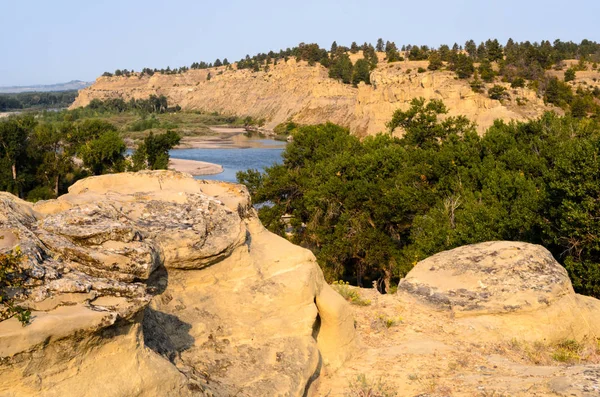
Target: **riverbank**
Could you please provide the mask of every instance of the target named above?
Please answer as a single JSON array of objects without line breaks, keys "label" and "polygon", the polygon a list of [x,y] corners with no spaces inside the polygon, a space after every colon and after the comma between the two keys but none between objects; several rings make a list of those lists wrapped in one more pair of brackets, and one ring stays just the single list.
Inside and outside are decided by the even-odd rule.
[{"label": "riverbank", "polygon": [[194,176],[213,175],[218,174],[223,172],[223,168],[221,165],[197,160],[191,160],[171,158],[169,162],[169,169],[186,173],[188,173]]},{"label": "riverbank", "polygon": [[255,148],[281,148],[285,147],[286,142],[279,141],[275,141],[271,139],[257,139],[257,137],[247,136],[245,128],[233,127],[209,127],[211,131],[214,135],[196,136],[184,136],[176,149],[219,149],[236,148],[240,149]]}]

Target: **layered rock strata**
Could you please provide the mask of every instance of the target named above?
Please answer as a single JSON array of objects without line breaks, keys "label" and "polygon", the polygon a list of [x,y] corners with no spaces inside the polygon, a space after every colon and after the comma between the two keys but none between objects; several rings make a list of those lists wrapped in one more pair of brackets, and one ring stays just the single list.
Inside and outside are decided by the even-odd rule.
[{"label": "layered rock strata", "polygon": [[246,189],[239,185],[198,181],[183,173],[156,171],[93,177],[80,181],[58,199],[31,205],[5,193],[0,196],[0,228],[2,253],[20,247],[27,276],[25,288],[17,293],[21,306],[32,310],[32,322],[24,327],[14,318],[0,322],[0,396],[55,395],[157,396],[204,395],[311,395],[323,367],[336,368],[354,351],[354,326],[344,300],[327,286],[312,254],[266,231],[255,216]]},{"label": "layered rock strata", "polygon": [[271,66],[269,72],[231,69],[224,67],[202,70],[190,70],[184,73],[171,75],[160,74],[125,77],[99,77],[93,85],[80,91],[78,97],[71,108],[86,106],[93,99],[107,100],[111,98],[134,99],[146,99],[151,95],[165,95],[170,105],[179,105],[185,110],[196,110],[241,116],[250,116],[267,119],[267,129],[291,119],[301,124],[317,124],[329,121],[343,126],[360,136],[386,131],[386,123],[390,121],[394,111],[398,109],[407,110],[413,98],[439,99],[444,101],[449,110],[449,115],[464,115],[477,124],[479,132],[484,132],[496,119],[511,120],[524,120],[537,117],[549,109],[534,91],[524,88],[511,89],[508,83],[497,83],[507,88],[512,100],[499,101],[490,99],[486,93],[474,93],[467,80],[457,79],[455,73],[448,71],[429,71],[418,73],[419,68],[427,69],[428,61],[409,61],[390,63],[381,62],[371,74],[371,85],[359,84],[357,88],[330,78],[327,69],[318,64],[313,66],[292,59]]}]

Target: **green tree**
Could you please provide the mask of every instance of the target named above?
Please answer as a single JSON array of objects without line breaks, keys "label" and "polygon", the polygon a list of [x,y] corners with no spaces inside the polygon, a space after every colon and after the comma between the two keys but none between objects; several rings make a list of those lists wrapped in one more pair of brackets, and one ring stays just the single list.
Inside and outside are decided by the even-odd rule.
[{"label": "green tree", "polygon": [[352,84],[356,87],[360,82],[364,82],[366,84],[370,84],[370,76],[371,66],[369,62],[365,59],[358,59],[353,68],[352,77]]},{"label": "green tree", "polygon": [[544,100],[548,103],[554,104],[560,107],[565,108],[569,106],[573,99],[573,93],[571,87],[567,84],[558,80],[555,76],[554,78],[551,78],[547,81],[544,96]]},{"label": "green tree", "polygon": [[[410,270],[417,261],[441,251],[467,244],[493,240],[515,240],[545,245],[567,269],[577,292],[600,296],[600,185],[600,126],[592,119],[583,120],[547,113],[539,119],[524,123],[496,121],[481,138],[471,122],[463,118],[439,120],[446,110],[441,102],[416,99],[408,110],[396,112],[389,127],[401,126],[406,134],[401,140],[384,134],[359,140],[340,127],[329,124],[299,128],[294,133],[294,140],[284,151],[283,163],[267,169],[264,175],[255,170],[238,174],[239,180],[247,185],[256,203],[269,202],[273,205],[261,207],[259,217],[270,230],[286,236],[286,227],[293,230],[289,238],[313,251],[328,280],[354,280],[359,286],[383,281],[387,288]],[[281,220],[283,213],[292,216],[288,225]]]},{"label": "green tree", "polygon": [[497,39],[492,40],[487,40],[485,44],[486,51],[487,55],[487,59],[492,62],[497,62],[503,60],[503,50],[500,44]]},{"label": "green tree", "polygon": [[449,60],[450,50],[449,46],[444,44],[439,47],[438,51],[442,60],[443,61],[448,62]]},{"label": "green tree", "polygon": [[332,55],[336,54],[336,53],[338,49],[338,45],[336,41],[333,41],[332,46],[331,44],[330,52]]},{"label": "green tree", "polygon": [[369,63],[370,69],[374,69],[376,66],[378,62],[378,58],[374,48],[370,45],[368,45],[363,51],[363,58]]},{"label": "green tree", "polygon": [[126,146],[119,133],[114,130],[110,130],[102,133],[97,137],[88,141],[79,149],[79,153],[84,165],[95,175],[99,175],[108,173],[121,172],[125,170],[125,155]]},{"label": "green tree", "polygon": [[44,181],[46,186],[51,187],[56,198],[60,194],[60,180],[73,170],[74,166],[72,158],[73,151],[68,140],[69,136],[72,136],[74,127],[71,123],[64,122],[56,125],[48,123],[38,125],[34,132],[32,145],[41,156],[41,163],[37,170],[37,175],[39,179]]},{"label": "green tree", "polygon": [[473,74],[475,70],[472,59],[465,55],[460,53],[458,53],[452,60],[450,64],[450,69],[455,71],[457,75],[460,79],[465,79],[470,78]]},{"label": "green tree", "polygon": [[501,100],[509,98],[509,95],[505,87],[499,85],[495,85],[488,90],[488,94],[491,99],[497,100]]},{"label": "green tree", "polygon": [[477,48],[477,58],[478,60],[482,60],[488,57],[487,50],[484,43],[482,41]]},{"label": "green tree", "polygon": [[402,60],[402,58],[399,53],[395,44],[395,43],[387,41],[385,48],[386,56],[388,63],[400,61]]},{"label": "green tree", "polygon": [[575,80],[576,76],[576,72],[574,68],[570,68],[566,70],[564,74],[564,81],[567,82]]},{"label": "green tree", "polygon": [[329,69],[329,77],[335,79],[341,80],[344,84],[350,84],[352,80],[353,70],[353,65],[347,53],[339,51],[335,56]]},{"label": "green tree", "polygon": [[432,51],[429,56],[429,62],[428,69],[431,70],[438,70],[443,67],[442,57],[441,57],[439,52],[435,51]]},{"label": "green tree", "polygon": [[36,122],[30,114],[23,116],[11,116],[7,120],[0,122],[0,156],[5,158],[11,173],[14,192],[19,194],[22,198],[22,184],[19,178],[19,168],[24,165],[26,151],[30,137],[36,124]]},{"label": "green tree", "polygon": [[143,169],[157,170],[162,169],[167,169],[169,162],[169,151],[174,147],[179,144],[181,138],[176,132],[168,131],[166,133],[155,135],[151,132],[148,136],[144,138],[143,142],[139,144],[132,156],[132,160],[133,164],[132,169],[136,171]]},{"label": "green tree", "polygon": [[384,50],[384,42],[382,38],[380,38],[377,40],[376,47],[376,51],[379,52],[383,52]]},{"label": "green tree", "polygon": [[472,59],[476,59],[477,55],[477,47],[476,43],[472,40],[470,40],[466,42],[464,48],[466,49],[465,50]]},{"label": "green tree", "polygon": [[484,84],[479,78],[478,72],[476,70],[474,73],[473,79],[470,83],[471,89],[472,87],[473,92],[478,93],[479,93],[483,92]]},{"label": "green tree", "polygon": [[395,111],[390,122],[386,125],[390,133],[400,126],[404,131],[403,141],[414,147],[436,147],[446,138],[448,134],[462,134],[474,131],[475,126],[464,117],[447,117],[442,123],[438,122],[438,116],[448,113],[447,108],[441,100],[432,100],[426,103],[425,98],[414,98],[411,102],[411,106],[409,110],[405,111],[400,110]]},{"label": "green tree", "polygon": [[495,73],[489,60],[487,58],[483,60],[482,60],[478,68],[481,77],[483,81],[489,83],[493,82],[496,74]]}]

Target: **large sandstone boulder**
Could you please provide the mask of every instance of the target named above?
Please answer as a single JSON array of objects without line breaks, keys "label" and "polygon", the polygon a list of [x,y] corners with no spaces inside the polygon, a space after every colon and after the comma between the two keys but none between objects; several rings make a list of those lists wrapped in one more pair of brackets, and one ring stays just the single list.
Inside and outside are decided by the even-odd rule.
[{"label": "large sandstone boulder", "polygon": [[566,271],[552,256],[549,251],[540,246],[526,243],[498,241],[477,244],[461,247],[434,255],[418,263],[399,284],[400,293],[408,294],[437,309],[450,311],[454,318],[464,323],[467,329],[464,336],[470,337],[476,333],[478,338],[540,340],[579,339],[600,334],[600,301],[595,299],[575,294]]},{"label": "large sandstone boulder", "polygon": [[8,194],[0,194],[0,253],[19,247],[25,256],[26,286],[15,293],[21,305],[32,310],[32,323],[24,327],[14,318],[0,322],[0,396],[60,396],[233,395],[310,395],[324,365],[337,369],[354,350],[354,324],[343,299],[329,288],[312,254],[264,230],[252,209],[247,191],[239,185],[194,180],[189,175],[163,171],[93,177],[76,183],[65,196],[33,206]]}]

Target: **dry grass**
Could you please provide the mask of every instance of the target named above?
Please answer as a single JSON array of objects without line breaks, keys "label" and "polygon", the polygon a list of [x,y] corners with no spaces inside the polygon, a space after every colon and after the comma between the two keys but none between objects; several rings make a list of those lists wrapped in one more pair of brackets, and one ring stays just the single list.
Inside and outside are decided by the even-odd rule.
[{"label": "dry grass", "polygon": [[400,324],[403,322],[402,318],[398,316],[394,317],[387,316],[387,315],[382,313],[378,313],[375,319],[371,323],[371,328],[376,330],[387,329],[391,328]]},{"label": "dry grass", "polygon": [[363,374],[359,374],[355,380],[350,382],[348,389],[345,394],[345,397],[394,397],[398,394],[380,378],[376,381],[371,381]]},{"label": "dry grass", "polygon": [[570,364],[583,363],[600,364],[600,339],[594,338],[589,338],[582,341],[578,341],[571,339],[564,339],[553,343],[533,342],[526,342],[515,339],[495,346],[496,352],[503,354],[516,360],[537,365],[556,365],[557,363]]}]

